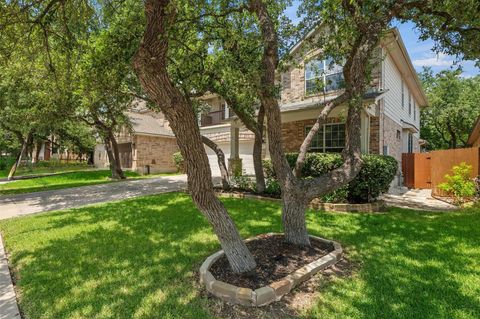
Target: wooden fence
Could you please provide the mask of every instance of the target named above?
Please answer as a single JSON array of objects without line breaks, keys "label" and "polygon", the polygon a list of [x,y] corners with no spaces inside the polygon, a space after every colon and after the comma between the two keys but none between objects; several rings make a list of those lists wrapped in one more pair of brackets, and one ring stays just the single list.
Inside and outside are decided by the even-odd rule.
[{"label": "wooden fence", "polygon": [[471,177],[473,178],[480,175],[480,147],[474,147],[470,148],[433,151],[426,153],[406,153],[402,154],[402,170],[404,178],[404,185],[410,188],[418,188],[422,189],[431,188],[434,194],[441,194],[438,185],[444,181],[444,175],[451,173],[452,166],[465,162],[472,166],[472,170]]}]

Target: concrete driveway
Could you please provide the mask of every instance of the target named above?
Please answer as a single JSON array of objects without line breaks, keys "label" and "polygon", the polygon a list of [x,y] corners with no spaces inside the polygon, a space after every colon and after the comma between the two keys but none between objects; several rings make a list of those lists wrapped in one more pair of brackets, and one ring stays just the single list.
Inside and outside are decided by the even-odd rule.
[{"label": "concrete driveway", "polygon": [[0,219],[15,217],[41,212],[70,208],[92,204],[112,201],[146,195],[161,193],[186,189],[187,185],[187,180],[186,175],[173,175],[154,178],[125,181],[98,185],[71,188],[14,195],[4,195],[0,196]]}]

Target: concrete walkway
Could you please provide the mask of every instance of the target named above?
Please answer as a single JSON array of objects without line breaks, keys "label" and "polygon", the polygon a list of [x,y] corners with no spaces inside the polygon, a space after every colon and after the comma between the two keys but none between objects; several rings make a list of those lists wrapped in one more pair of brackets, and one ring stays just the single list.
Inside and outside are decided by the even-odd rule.
[{"label": "concrete walkway", "polygon": [[387,206],[412,209],[418,210],[433,211],[451,211],[459,208],[455,206],[440,200],[436,199],[431,196],[431,189],[409,189],[411,190],[406,190],[406,192],[402,194],[388,194],[382,195],[382,199],[386,202]]},{"label": "concrete walkway", "polygon": [[0,319],[11,319],[20,318],[20,314],[13,285],[11,279],[6,256],[3,244],[2,236],[0,234]]},{"label": "concrete walkway", "polygon": [[181,190],[187,188],[186,175],[173,175],[155,178],[134,180],[97,185],[79,187],[47,191],[14,195],[4,195],[0,196],[0,219],[15,217],[41,212],[77,207],[92,204],[120,200],[145,195]]}]

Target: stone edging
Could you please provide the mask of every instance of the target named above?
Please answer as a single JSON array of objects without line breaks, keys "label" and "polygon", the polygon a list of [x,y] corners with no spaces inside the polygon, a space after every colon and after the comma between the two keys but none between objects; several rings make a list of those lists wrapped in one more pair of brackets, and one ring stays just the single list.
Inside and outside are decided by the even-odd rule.
[{"label": "stone edging", "polygon": [[[383,210],[386,206],[384,200],[378,200],[374,202],[370,203],[357,204],[343,203],[325,203],[321,202],[317,199],[315,199],[309,204],[309,208],[317,210],[321,210],[331,212],[379,212]],[[255,199],[271,201],[280,202],[281,199],[250,194],[236,193],[218,193],[219,196],[229,198],[240,198]]]},{"label": "stone edging", "polygon": [[0,318],[20,318],[20,314],[16,298],[15,292],[11,278],[6,255],[1,234],[0,235]]},{"label": "stone edging", "polygon": [[[221,250],[213,254],[206,259],[200,268],[200,283],[206,286],[207,291],[226,302],[248,306],[263,306],[279,300],[286,294],[301,283],[309,279],[319,271],[331,266],[341,259],[343,252],[341,245],[339,243],[310,235],[311,238],[325,243],[333,244],[334,250],[330,253],[298,269],[289,275],[281,279],[266,286],[253,290],[249,288],[239,287],[217,280],[209,270],[218,259],[224,255],[224,251]],[[278,233],[267,233],[246,240],[246,242],[253,240],[265,235],[278,235]]]}]

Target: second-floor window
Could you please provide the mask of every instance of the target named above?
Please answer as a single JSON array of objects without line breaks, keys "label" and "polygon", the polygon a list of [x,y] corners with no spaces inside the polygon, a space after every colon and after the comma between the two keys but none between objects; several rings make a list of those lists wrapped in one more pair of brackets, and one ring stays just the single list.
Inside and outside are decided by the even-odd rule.
[{"label": "second-floor window", "polygon": [[417,114],[416,110],[417,110],[415,101],[413,98],[413,110],[414,120],[416,120],[416,114]]},{"label": "second-floor window", "polygon": [[405,103],[404,96],[404,83],[402,80],[401,85],[401,104],[403,110],[404,108]]},{"label": "second-floor window", "polygon": [[342,70],[342,66],[336,64],[330,59],[325,60],[311,59],[305,66],[305,89],[306,95],[310,95],[338,90],[344,86],[344,82]]},{"label": "second-floor window", "polygon": [[409,94],[409,107],[408,109],[410,117],[412,113],[412,97],[410,93]]},{"label": "second-floor window", "polygon": [[[313,138],[310,148],[311,151],[322,152],[340,152],[344,149],[345,145],[345,123],[333,123],[331,124],[324,124]],[[312,126],[305,126],[305,137],[310,130]]]}]

